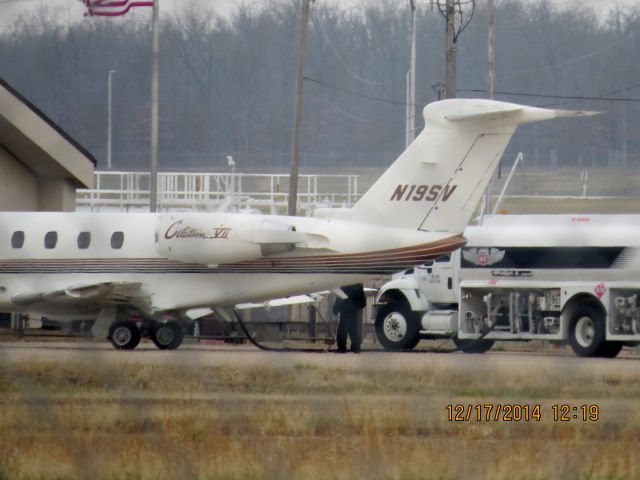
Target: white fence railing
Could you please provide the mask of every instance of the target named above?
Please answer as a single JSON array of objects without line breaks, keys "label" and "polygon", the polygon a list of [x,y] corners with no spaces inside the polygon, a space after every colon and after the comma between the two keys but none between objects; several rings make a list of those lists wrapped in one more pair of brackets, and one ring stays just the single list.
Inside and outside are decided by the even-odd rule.
[{"label": "white fence railing", "polygon": [[[192,210],[203,211],[223,210],[232,212],[256,209],[268,213],[277,214],[286,213],[288,196],[289,176],[285,174],[205,173],[163,172],[158,174],[158,211]],[[78,189],[76,195],[76,211],[147,211],[149,207],[149,172],[97,171],[95,175],[95,189]],[[359,198],[357,175],[300,175],[298,185],[298,209],[308,215],[319,207],[351,207]]]}]

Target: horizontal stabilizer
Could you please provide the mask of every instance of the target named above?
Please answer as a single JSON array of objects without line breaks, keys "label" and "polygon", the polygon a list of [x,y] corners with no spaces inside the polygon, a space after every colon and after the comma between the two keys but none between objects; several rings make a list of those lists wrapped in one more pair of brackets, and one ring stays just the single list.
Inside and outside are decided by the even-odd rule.
[{"label": "horizontal stabilizer", "polygon": [[517,117],[517,124],[521,124],[557,118],[578,117],[583,117],[596,115],[601,112],[589,111],[579,111],[556,109],[548,109],[511,104],[499,102],[493,102],[489,104],[484,103],[461,105],[459,109],[443,116],[446,120],[454,122],[477,121],[484,121],[507,117]]},{"label": "horizontal stabilizer", "polygon": [[569,118],[574,117],[585,117],[599,115],[603,113],[599,111],[587,111],[583,110],[579,111],[570,110],[566,110],[556,109],[558,110],[553,110],[558,118],[563,117]]},{"label": "horizontal stabilizer", "polygon": [[523,111],[525,107],[521,106],[506,106],[501,108],[481,109],[474,111],[470,111],[469,108],[464,108],[457,112],[452,112],[451,114],[445,115],[445,118],[450,121],[460,121],[482,119],[493,117],[501,114],[505,114]]}]

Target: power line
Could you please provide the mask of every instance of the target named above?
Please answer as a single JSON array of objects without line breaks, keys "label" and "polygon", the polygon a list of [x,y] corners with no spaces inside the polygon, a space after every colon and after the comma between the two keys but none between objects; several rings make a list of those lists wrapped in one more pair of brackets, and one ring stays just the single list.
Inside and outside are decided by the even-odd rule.
[{"label": "power line", "polygon": [[[608,96],[626,92],[638,88],[640,88],[640,84],[639,84],[619,89],[613,91],[607,92],[602,97],[608,97]],[[569,100],[569,101],[557,103],[541,105],[541,107],[548,107],[575,103],[575,102],[579,100]],[[616,101],[620,101],[617,98]]]},{"label": "power line", "polygon": [[370,95],[364,94],[345,88],[325,82],[324,81],[305,76],[303,80],[313,83],[338,91],[351,94],[351,95],[375,101],[397,105],[402,106],[408,105],[408,103],[400,101],[378,97]]},{"label": "power line", "polygon": [[601,48],[584,55],[578,56],[568,60],[550,65],[546,65],[539,67],[518,70],[504,71],[506,70],[496,72],[502,76],[524,73],[531,73],[544,70],[548,70],[557,67],[562,67],[576,63],[598,55],[620,44],[625,42],[638,35],[638,32],[634,32],[620,39]]},{"label": "power line", "polygon": [[391,82],[384,82],[382,83],[369,80],[359,75],[353,70],[349,67],[342,57],[338,52],[333,43],[329,35],[328,35],[321,22],[315,19],[311,19],[313,23],[322,33],[326,43],[329,47],[339,62],[347,72],[350,75],[359,81],[366,84],[377,86],[384,86],[398,83],[397,81]]},{"label": "power line", "polygon": [[[599,101],[622,102],[629,102],[631,103],[640,102],[640,98],[624,97],[612,97],[608,96],[640,88],[640,84],[639,84],[609,92],[602,96],[557,95],[553,94],[535,93],[507,91],[495,91],[494,94],[533,98],[547,98],[565,100],[582,101]],[[355,96],[373,101],[381,102],[401,106],[405,106],[409,104],[406,102],[364,94],[342,87],[320,80],[305,76],[303,80],[328,88]],[[458,92],[486,93],[486,89],[459,89]],[[421,106],[425,103],[416,103],[412,106]]]}]

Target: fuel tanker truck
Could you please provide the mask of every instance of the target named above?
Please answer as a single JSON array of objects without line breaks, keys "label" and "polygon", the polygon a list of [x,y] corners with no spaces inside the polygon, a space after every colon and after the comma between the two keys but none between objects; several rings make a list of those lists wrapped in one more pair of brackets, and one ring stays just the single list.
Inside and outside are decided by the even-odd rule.
[{"label": "fuel tanker truck", "polygon": [[377,296],[375,322],[376,336],[383,347],[392,350],[413,349],[421,339],[451,338],[460,350],[470,353],[481,353],[490,349],[495,341],[545,340],[570,344],[578,356],[616,357],[624,345],[637,345],[640,341],[640,215],[499,215],[485,217],[480,225],[466,227],[467,245],[451,254],[444,255],[425,265],[395,274],[382,288]]}]

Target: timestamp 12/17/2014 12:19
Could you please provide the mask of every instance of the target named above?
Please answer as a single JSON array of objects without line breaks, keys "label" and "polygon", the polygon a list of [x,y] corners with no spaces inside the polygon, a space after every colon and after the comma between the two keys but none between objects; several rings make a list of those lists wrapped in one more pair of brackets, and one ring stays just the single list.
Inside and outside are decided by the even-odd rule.
[{"label": "timestamp 12/17/2014 12:19", "polygon": [[600,418],[600,407],[595,404],[572,405],[568,404],[553,404],[548,407],[544,408],[539,404],[450,404],[446,405],[447,420],[451,422],[468,422],[472,421],[481,422],[539,422],[548,417],[555,422],[597,422]]}]

